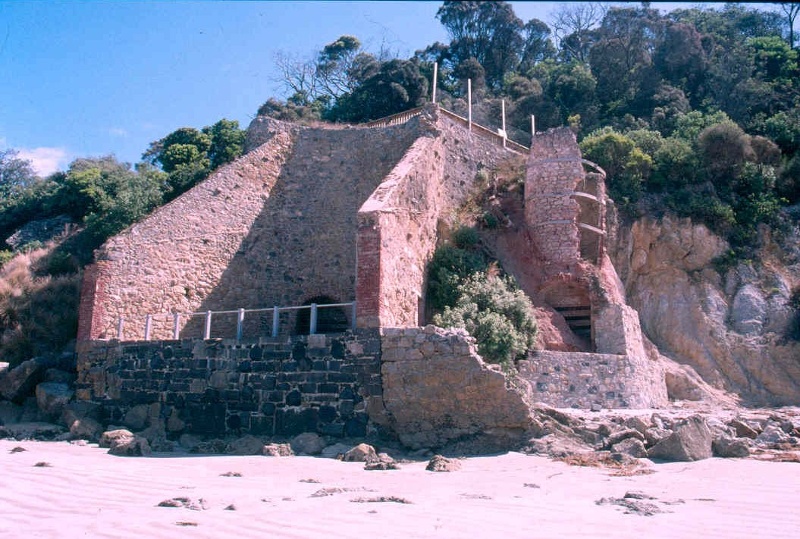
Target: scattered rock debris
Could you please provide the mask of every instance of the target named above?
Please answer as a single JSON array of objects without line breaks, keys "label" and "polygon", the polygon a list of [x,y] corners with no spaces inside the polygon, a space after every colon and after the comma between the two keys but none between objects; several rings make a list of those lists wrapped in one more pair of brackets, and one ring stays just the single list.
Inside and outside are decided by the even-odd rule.
[{"label": "scattered rock debris", "polygon": [[242,477],[242,474],[238,472],[225,472],[227,473],[220,474],[220,476],[225,477]]},{"label": "scattered rock debris", "polygon": [[[598,505],[617,505],[625,508],[624,514],[633,514],[641,516],[651,516],[665,512],[655,502],[659,501],[654,497],[638,491],[627,492],[622,498],[602,498],[594,503]],[[660,502],[669,505],[674,505],[675,503]],[[683,503],[682,500],[676,503]]]},{"label": "scattered rock debris", "polygon": [[28,451],[24,447],[18,446],[16,446],[9,451],[9,453],[13,454],[16,453]]},{"label": "scattered rock debris", "polygon": [[196,511],[205,510],[207,509],[206,501],[202,498],[195,501],[187,497],[177,497],[170,499],[164,500],[157,505],[157,507],[180,508],[184,508]]},{"label": "scattered rock debris", "polygon": [[380,497],[364,498],[356,498],[349,501],[356,503],[388,503],[386,502],[405,504],[411,504],[414,503],[404,498],[399,497],[395,496],[378,496]]},{"label": "scattered rock debris", "polygon": [[35,463],[34,466],[35,467],[52,467],[52,464],[48,462],[42,461]]},{"label": "scattered rock debris", "polygon": [[461,469],[461,462],[455,459],[451,459],[438,455],[434,455],[430,460],[426,468],[427,471],[440,472],[449,472],[456,471]]}]

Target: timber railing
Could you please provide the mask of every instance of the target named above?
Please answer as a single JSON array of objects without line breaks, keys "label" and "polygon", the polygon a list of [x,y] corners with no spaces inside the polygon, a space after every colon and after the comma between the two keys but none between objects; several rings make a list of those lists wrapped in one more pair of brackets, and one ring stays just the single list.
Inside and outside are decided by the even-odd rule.
[{"label": "timber railing", "polygon": [[[323,304],[313,303],[309,305],[252,309],[243,309],[181,313],[169,313],[147,314],[144,319],[144,341],[151,341],[154,323],[159,320],[172,323],[171,337],[176,340],[181,338],[181,334],[192,319],[201,319],[203,324],[202,338],[206,340],[213,338],[233,338],[232,331],[218,331],[212,335],[212,321],[223,316],[236,315],[235,339],[240,342],[245,336],[245,323],[250,320],[247,315],[259,314],[257,320],[259,328],[256,332],[258,337],[269,336],[276,339],[280,334],[282,325],[286,327],[287,321],[282,319],[281,314],[296,314],[308,310],[308,326],[297,328],[301,334],[307,329],[308,334],[318,334],[321,310],[338,308],[340,316],[346,320],[336,320],[339,331],[356,328],[356,302]],[[123,341],[127,319],[119,317],[117,327],[117,340]],[[265,332],[264,321],[271,318],[270,330]],[[272,316],[266,317],[259,313],[268,313]],[[226,324],[227,328],[233,329],[233,324]],[[349,318],[346,313],[345,309],[350,309]]]}]

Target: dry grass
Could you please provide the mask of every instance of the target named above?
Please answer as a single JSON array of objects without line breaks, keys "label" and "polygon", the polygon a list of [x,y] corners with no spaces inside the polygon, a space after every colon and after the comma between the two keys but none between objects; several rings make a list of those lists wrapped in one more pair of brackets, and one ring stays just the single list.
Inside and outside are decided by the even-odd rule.
[{"label": "dry grass", "polygon": [[17,255],[0,268],[0,355],[13,366],[32,357],[60,352],[75,336],[77,328],[77,312],[80,289],[81,273],[73,273],[59,276],[37,275],[36,268],[52,251],[56,245],[50,244],[44,248]]}]

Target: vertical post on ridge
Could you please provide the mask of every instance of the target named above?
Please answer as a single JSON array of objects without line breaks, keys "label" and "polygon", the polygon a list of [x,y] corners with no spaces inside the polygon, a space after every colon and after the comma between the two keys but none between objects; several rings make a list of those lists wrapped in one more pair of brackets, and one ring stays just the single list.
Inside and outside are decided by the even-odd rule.
[{"label": "vertical post on ridge", "polygon": [[272,333],[273,338],[277,337],[279,332],[279,307],[274,305],[273,310]]},{"label": "vertical post on ridge", "polygon": [[471,87],[471,79],[468,79],[468,129],[471,133],[472,117],[472,110]]},{"label": "vertical post on ridge", "polygon": [[245,311],[242,307],[238,310],[237,325],[237,337],[236,335],[237,342],[241,341],[243,334],[243,324],[245,316]]},{"label": "vertical post on ridge", "polygon": [[152,317],[151,313],[146,315],[145,324],[145,331],[144,340],[149,342],[150,338],[152,322]]},{"label": "vertical post on ridge", "polygon": [[118,321],[117,330],[117,339],[121,341],[123,336],[124,321],[124,317],[120,317]]},{"label": "vertical post on ridge", "polygon": [[212,311],[208,310],[206,313],[205,323],[204,340],[206,340],[210,339],[211,329]]},{"label": "vertical post on ridge", "polygon": [[174,313],[173,326],[173,338],[174,340],[178,340],[179,336],[180,324],[180,313],[175,312],[177,313]]},{"label": "vertical post on ridge", "polygon": [[353,301],[352,304],[352,330],[355,331],[357,327],[357,309],[356,305],[357,305],[355,301]]},{"label": "vertical post on ridge", "polygon": [[437,84],[438,68],[438,64],[436,61],[434,64],[433,82],[432,97],[432,103],[436,103],[436,92]]},{"label": "vertical post on ridge", "polygon": [[317,314],[318,316],[317,307],[317,303],[312,303],[310,307],[310,323],[309,334],[316,334],[317,328]]},{"label": "vertical post on ridge", "polygon": [[504,98],[501,102],[502,127],[503,137],[503,146],[505,149],[506,145],[507,137],[506,130],[505,107],[505,101]]}]

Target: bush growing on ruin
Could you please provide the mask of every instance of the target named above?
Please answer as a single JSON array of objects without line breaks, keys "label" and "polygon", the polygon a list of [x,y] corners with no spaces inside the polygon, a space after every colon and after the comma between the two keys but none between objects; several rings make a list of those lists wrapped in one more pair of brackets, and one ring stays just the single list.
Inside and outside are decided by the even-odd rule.
[{"label": "bush growing on ruin", "polygon": [[516,358],[521,357],[534,345],[537,329],[536,321],[532,314],[532,305],[528,297],[516,285],[512,278],[497,276],[494,271],[474,273],[456,286],[457,298],[454,304],[445,307],[442,313],[434,316],[434,324],[444,327],[457,327],[466,329],[476,340],[479,352],[483,358],[492,363],[511,365]]},{"label": "bush growing on ruin", "polygon": [[[428,301],[434,310],[440,312],[447,306],[453,306],[458,298],[458,285],[472,273],[484,271],[487,267],[487,263],[482,254],[475,249],[467,249],[450,244],[446,244],[436,250],[428,266]],[[464,237],[462,241],[468,239]],[[454,240],[459,237],[455,236]]]}]

